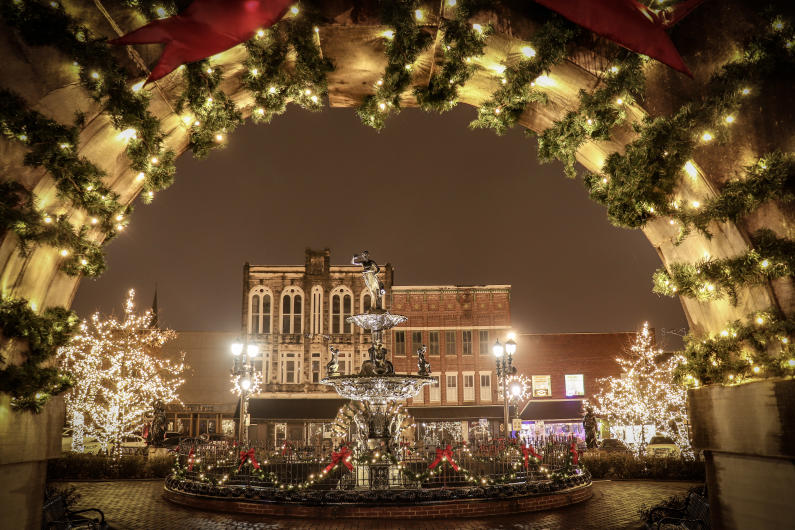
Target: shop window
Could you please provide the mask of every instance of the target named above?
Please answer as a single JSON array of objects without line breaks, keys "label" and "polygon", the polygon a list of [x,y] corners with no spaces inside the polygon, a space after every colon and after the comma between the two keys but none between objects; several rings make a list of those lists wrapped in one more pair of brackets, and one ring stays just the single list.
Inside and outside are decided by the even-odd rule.
[{"label": "shop window", "polygon": [[446,377],[446,402],[458,402],[458,397],[457,386],[458,376],[457,374],[447,374]]},{"label": "shop window", "polygon": [[395,354],[402,355],[406,354],[406,348],[405,331],[395,331]]},{"label": "shop window", "polygon": [[551,396],[551,377],[548,375],[532,375],[532,391],[533,397],[547,397]]},{"label": "shop window", "polygon": [[472,355],[472,331],[462,331],[462,351],[463,355]]},{"label": "shop window", "polygon": [[440,335],[439,331],[429,331],[429,355],[440,355]]},{"label": "shop window", "polygon": [[412,348],[410,354],[414,354],[422,345],[422,331],[414,331],[411,333],[412,341]]},{"label": "shop window", "polygon": [[446,355],[456,355],[456,331],[445,331],[445,351]]},{"label": "shop window", "polygon": [[570,375],[565,375],[566,397],[576,396],[584,396],[584,382],[582,374],[572,374]]},{"label": "shop window", "polygon": [[490,355],[490,347],[489,334],[488,330],[479,330],[479,355]]},{"label": "shop window", "polygon": [[485,374],[480,374],[480,397],[481,401],[491,401],[492,397],[491,386],[491,376],[490,372]]}]

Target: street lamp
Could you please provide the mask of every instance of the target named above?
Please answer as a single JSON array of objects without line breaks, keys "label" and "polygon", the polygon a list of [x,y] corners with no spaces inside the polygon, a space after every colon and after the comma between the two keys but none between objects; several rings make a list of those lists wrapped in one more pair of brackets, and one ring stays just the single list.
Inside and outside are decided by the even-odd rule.
[{"label": "street lamp", "polygon": [[238,441],[242,444],[247,444],[247,433],[245,429],[245,419],[247,415],[248,392],[252,383],[253,367],[249,362],[249,357],[256,357],[259,352],[259,347],[255,344],[248,344],[247,337],[244,344],[237,340],[231,345],[230,350],[234,357],[234,375],[239,376],[239,384],[241,391],[240,399]]},{"label": "street lamp", "polygon": [[509,390],[507,387],[507,378],[516,372],[516,368],[512,366],[512,358],[516,351],[516,342],[510,337],[503,346],[498,339],[493,347],[493,353],[495,357],[497,376],[503,390],[505,437],[507,438],[510,427],[509,422],[508,395]]}]

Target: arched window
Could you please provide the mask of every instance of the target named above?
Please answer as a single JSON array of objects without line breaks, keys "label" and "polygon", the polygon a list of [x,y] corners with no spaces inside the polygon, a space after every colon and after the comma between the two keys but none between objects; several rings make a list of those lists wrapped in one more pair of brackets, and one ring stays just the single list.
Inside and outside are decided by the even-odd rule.
[{"label": "arched window", "polygon": [[362,313],[366,313],[367,312],[371,309],[372,305],[371,295],[368,293],[364,293],[362,294],[361,303],[361,309]]},{"label": "arched window", "polygon": [[323,332],[322,314],[323,302],[323,289],[319,286],[313,286],[311,293],[311,334],[322,334]]},{"label": "arched window", "polygon": [[256,286],[251,289],[249,296],[249,305],[248,334],[271,333],[271,318],[272,314],[271,307],[272,293],[267,287],[261,286]]},{"label": "arched window", "polygon": [[282,305],[281,309],[282,317],[282,333],[289,334],[298,334],[302,333],[302,300],[303,294],[300,288],[294,287],[289,287],[284,290],[282,294]]},{"label": "arched window", "polygon": [[331,295],[330,325],[329,327],[332,334],[338,334],[343,333],[348,334],[352,333],[352,324],[347,322],[347,318],[353,315],[353,296],[351,291],[347,287],[341,286],[332,290]]}]

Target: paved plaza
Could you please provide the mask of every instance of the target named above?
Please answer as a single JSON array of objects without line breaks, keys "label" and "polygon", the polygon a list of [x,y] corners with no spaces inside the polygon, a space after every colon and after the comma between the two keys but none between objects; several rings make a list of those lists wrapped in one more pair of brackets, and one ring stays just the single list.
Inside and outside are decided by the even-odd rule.
[{"label": "paved plaza", "polygon": [[53,484],[59,487],[74,485],[81,496],[77,509],[93,507],[103,510],[109,524],[115,529],[305,529],[349,529],[376,528],[380,530],[395,529],[537,529],[628,529],[641,527],[638,509],[655,504],[675,494],[680,494],[696,484],[684,482],[618,481],[595,481],[593,498],[583,503],[553,511],[509,516],[472,519],[420,520],[409,521],[272,519],[254,516],[224,514],[192,510],[169,503],[162,498],[163,480],[138,481],[78,482]]}]

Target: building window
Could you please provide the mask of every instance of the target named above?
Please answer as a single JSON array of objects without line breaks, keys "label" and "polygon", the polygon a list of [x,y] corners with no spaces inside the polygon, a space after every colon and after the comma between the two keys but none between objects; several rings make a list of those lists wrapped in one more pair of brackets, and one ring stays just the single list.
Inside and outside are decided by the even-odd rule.
[{"label": "building window", "polygon": [[311,292],[312,296],[311,301],[311,334],[322,334],[323,332],[322,318],[323,298],[323,289],[319,286],[314,286]]},{"label": "building window", "polygon": [[492,397],[491,388],[491,376],[490,372],[485,374],[480,374],[480,397],[481,401],[491,401]]},{"label": "building window", "polygon": [[446,402],[458,402],[457,382],[458,378],[457,374],[446,374]]},{"label": "building window", "polygon": [[414,331],[411,333],[412,341],[412,348],[409,354],[413,354],[415,352],[421,347],[422,343],[422,331]]},{"label": "building window", "polygon": [[465,355],[472,355],[472,331],[462,331],[462,353]]},{"label": "building window", "polygon": [[271,295],[269,290],[265,287],[257,286],[252,289],[250,295],[249,304],[248,334],[271,333]]},{"label": "building window", "polygon": [[445,331],[445,351],[446,355],[456,355],[456,331]]},{"label": "building window", "polygon": [[296,373],[295,360],[286,360],[284,363],[284,383],[290,384],[291,383],[296,383]]},{"label": "building window", "polygon": [[343,333],[348,334],[352,333],[352,324],[346,320],[352,315],[353,311],[352,300],[352,294],[346,288],[338,287],[331,293],[331,334],[338,334]]},{"label": "building window", "polygon": [[584,383],[582,374],[574,374],[572,375],[565,375],[566,397],[574,396],[584,396]]},{"label": "building window", "polygon": [[464,401],[475,401],[475,382],[474,373],[463,373],[463,397]]},{"label": "building window", "polygon": [[312,383],[319,383],[321,378],[320,375],[321,374],[320,369],[320,353],[312,353],[311,367],[312,377]]},{"label": "building window", "polygon": [[282,333],[287,334],[298,334],[302,333],[302,292],[297,288],[292,287],[285,290],[282,296]]},{"label": "building window", "polygon": [[489,334],[488,330],[479,330],[479,355],[488,355],[490,352],[489,348],[490,344],[489,338]]},{"label": "building window", "polygon": [[429,392],[429,401],[434,402],[440,402],[441,400],[440,374],[432,374],[435,378],[434,382],[430,385]]},{"label": "building window", "polygon": [[429,355],[440,355],[440,333],[437,331],[429,331]]},{"label": "building window", "polygon": [[395,331],[395,355],[404,355],[406,352],[405,331]]},{"label": "building window", "polygon": [[275,447],[281,447],[286,440],[287,434],[287,425],[284,423],[275,423],[274,426],[274,441]]},{"label": "building window", "polygon": [[364,294],[362,297],[362,313],[366,313],[367,312],[371,309],[372,303],[371,296],[368,294]]},{"label": "building window", "polygon": [[424,391],[425,393],[424,387],[422,387],[416,396],[413,397],[413,402],[416,403],[423,403],[424,401]]},{"label": "building window", "polygon": [[532,375],[532,389],[533,397],[547,397],[551,396],[551,377],[548,375]]}]

